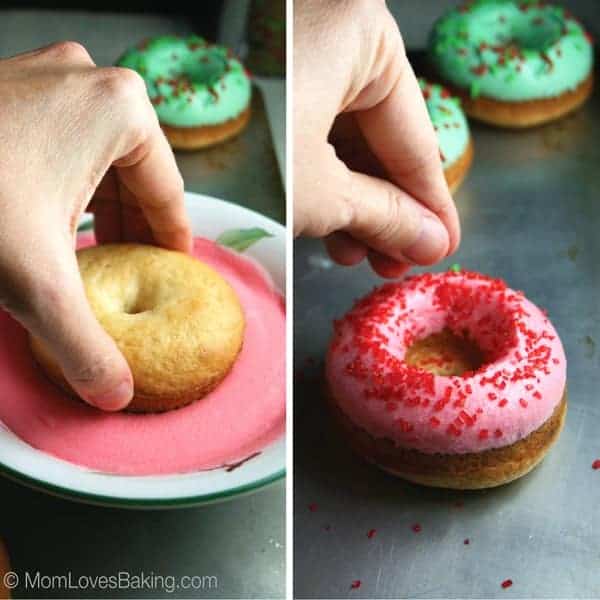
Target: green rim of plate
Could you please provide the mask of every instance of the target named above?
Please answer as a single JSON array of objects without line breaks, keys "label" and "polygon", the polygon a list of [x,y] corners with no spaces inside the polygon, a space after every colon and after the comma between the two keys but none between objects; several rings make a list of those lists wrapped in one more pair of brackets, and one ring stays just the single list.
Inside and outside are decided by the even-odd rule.
[{"label": "green rim of plate", "polygon": [[53,484],[22,473],[0,462],[0,474],[12,480],[25,485],[38,491],[42,491],[69,500],[78,500],[90,504],[126,508],[183,508],[229,499],[256,491],[281,479],[285,476],[287,470],[283,469],[271,475],[259,480],[221,492],[186,496],[168,499],[162,498],[125,498],[82,492],[69,488]]}]

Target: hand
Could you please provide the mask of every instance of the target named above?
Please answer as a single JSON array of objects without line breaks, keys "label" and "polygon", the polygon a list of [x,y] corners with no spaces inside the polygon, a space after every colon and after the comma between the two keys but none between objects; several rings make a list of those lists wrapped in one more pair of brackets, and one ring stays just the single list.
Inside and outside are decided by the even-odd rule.
[{"label": "hand", "polygon": [[[444,178],[437,141],[418,83],[407,59],[399,31],[383,0],[299,0],[295,10],[294,118],[295,233],[326,238],[327,249],[334,260],[345,265],[356,264],[367,256],[373,268],[382,276],[399,276],[413,264],[433,264],[455,250],[459,242],[460,228],[457,213]],[[337,156],[334,148],[327,140],[336,116],[351,112],[368,145],[387,174],[386,180],[350,170]]]},{"label": "hand", "polygon": [[77,222],[96,191],[92,206],[96,215],[96,233],[99,241],[152,241],[167,248],[188,251],[191,243],[190,229],[184,209],[182,181],[169,146],[161,131],[141,78],[131,70],[116,68],[97,68],[84,48],[77,43],[65,42],[0,61],[0,164],[3,168],[0,183],[0,304],[55,354],[71,387],[88,403],[108,411],[125,407],[133,396],[133,378],[124,357],[96,320],[87,301],[74,252]]}]

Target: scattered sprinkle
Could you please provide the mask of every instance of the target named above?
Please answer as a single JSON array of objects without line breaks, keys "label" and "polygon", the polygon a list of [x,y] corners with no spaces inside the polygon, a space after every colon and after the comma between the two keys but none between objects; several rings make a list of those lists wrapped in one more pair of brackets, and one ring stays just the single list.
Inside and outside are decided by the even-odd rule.
[{"label": "scattered sprinkle", "polygon": [[416,533],[418,533],[422,531],[422,527],[420,524],[416,523],[411,526],[412,531]]},{"label": "scattered sprinkle", "polygon": [[577,245],[573,244],[568,247],[568,248],[566,252],[568,258],[573,262],[575,262],[577,258],[579,253],[579,249]]},{"label": "scattered sprinkle", "polygon": [[360,588],[362,584],[361,580],[353,580],[351,584],[351,589],[356,589]]},{"label": "scattered sprinkle", "polygon": [[318,506],[316,503],[312,503],[308,505],[308,508],[310,512],[315,512],[318,510]]},{"label": "scattered sprinkle", "polygon": [[470,544],[470,540],[471,539],[468,538],[464,539],[463,543],[464,545],[468,545]]},{"label": "scattered sprinkle", "polygon": [[513,583],[511,579],[506,579],[501,583],[501,587],[505,589],[510,587],[514,584]]},{"label": "scattered sprinkle", "polygon": [[459,263],[455,263],[450,266],[449,270],[453,272],[457,273],[461,271],[461,267]]},{"label": "scattered sprinkle", "polygon": [[592,466],[593,469],[596,470],[600,469],[600,459],[597,459],[593,461]]},{"label": "scattered sprinkle", "polygon": [[586,358],[591,358],[594,356],[596,344],[592,337],[588,335],[587,334],[584,338],[584,342],[586,346],[586,348],[585,352]]},{"label": "scattered sprinkle", "polygon": [[370,539],[374,537],[376,534],[377,530],[375,529],[370,529],[367,533],[367,537]]}]

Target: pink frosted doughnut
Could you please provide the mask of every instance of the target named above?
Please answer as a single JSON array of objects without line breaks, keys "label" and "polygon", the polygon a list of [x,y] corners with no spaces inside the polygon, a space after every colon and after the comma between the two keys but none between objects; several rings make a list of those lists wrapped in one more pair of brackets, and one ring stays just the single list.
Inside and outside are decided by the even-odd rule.
[{"label": "pink frosted doughnut", "polygon": [[[347,424],[376,445],[380,439],[387,444],[387,455],[408,450],[427,455],[471,455],[508,447],[528,438],[546,424],[559,410],[565,392],[566,376],[566,359],[560,339],[546,315],[520,292],[512,291],[503,281],[472,272],[422,274],[378,288],[357,303],[349,313],[337,322],[327,358],[326,373],[330,398]],[[478,344],[485,361],[477,370],[455,376],[440,376],[408,364],[404,359],[410,345],[446,328],[459,337],[467,337]],[[393,462],[384,467],[406,476]],[[562,425],[562,417],[551,436],[553,442]],[[381,458],[373,455],[366,457],[379,463]]]}]

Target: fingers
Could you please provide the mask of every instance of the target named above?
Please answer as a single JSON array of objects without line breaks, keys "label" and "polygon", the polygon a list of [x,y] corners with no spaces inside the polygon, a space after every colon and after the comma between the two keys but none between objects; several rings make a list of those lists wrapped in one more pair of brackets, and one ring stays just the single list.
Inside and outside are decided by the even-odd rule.
[{"label": "fingers", "polygon": [[[395,80],[388,94],[379,102],[355,113],[356,120],[371,149],[385,168],[390,178],[395,184],[438,216],[448,231],[449,237],[448,252],[454,252],[460,240],[460,227],[457,212],[444,178],[437,140],[416,78],[402,50],[396,60],[402,60],[404,64],[391,68],[391,72],[395,73]],[[373,85],[388,85],[383,78]]]},{"label": "fingers", "polygon": [[[140,209],[151,230],[153,241],[166,248],[187,252],[191,249],[191,230],[185,209],[183,182],[177,167],[173,153],[159,125],[154,109],[149,100],[144,82],[138,74],[130,69],[111,67],[97,70],[96,77],[98,93],[94,96],[98,104],[98,112],[107,119],[107,135],[104,143],[111,149],[111,165],[116,177],[105,177],[95,196],[93,212],[103,211],[100,207],[102,197],[116,198]],[[99,229],[111,239],[117,231],[107,226],[107,219],[101,215]],[[122,218],[121,231],[129,225]],[[107,105],[115,109],[107,112]]]},{"label": "fingers", "polygon": [[326,248],[331,258],[340,265],[347,266],[352,266],[361,262],[367,255],[368,250],[364,243],[357,241],[348,234],[343,232],[335,232],[325,237],[325,242]]},{"label": "fingers", "polygon": [[116,162],[115,166],[121,183],[126,190],[121,193],[128,195],[131,205],[134,201],[141,210],[149,225],[156,243],[164,247],[189,253],[192,243],[191,231],[185,208],[183,182],[170,147],[156,120],[140,151],[134,151],[134,157],[126,157]]},{"label": "fingers", "polygon": [[411,265],[407,263],[397,261],[377,252],[373,250],[368,250],[364,243],[357,241],[348,234],[343,232],[335,232],[325,238],[325,244],[329,255],[334,261],[343,266],[352,266],[358,264],[366,257],[374,271],[382,277],[389,278],[398,278],[403,276],[410,269]]},{"label": "fingers", "polygon": [[94,233],[98,244],[115,243],[122,241],[121,230],[121,208],[119,198],[119,189],[117,179],[113,169],[109,169],[96,190],[93,198],[87,207],[87,211],[93,213],[94,217]]},{"label": "fingers", "polygon": [[368,254],[368,260],[373,270],[382,277],[391,279],[395,278],[399,278],[405,275],[410,270],[411,265],[403,262],[397,261],[375,251],[370,251]]},{"label": "fingers", "polygon": [[107,243],[130,242],[152,244],[156,243],[151,229],[142,211],[137,203],[137,199],[127,190],[116,176],[114,169],[110,169],[105,176],[97,190],[92,201],[88,207],[88,211],[94,213],[94,228],[96,239],[99,244]]},{"label": "fingers", "polygon": [[23,315],[17,315],[33,336],[41,341],[45,350],[56,359],[66,379],[78,395],[90,404],[104,410],[119,410],[127,406],[133,395],[133,378],[126,361],[114,342],[97,321],[87,300],[72,250],[65,248],[64,252],[71,254],[58,270],[54,265],[48,265],[29,291],[26,308]]},{"label": "fingers", "polygon": [[338,169],[341,178],[339,187],[344,196],[344,201],[352,208],[349,212],[351,219],[340,228],[373,250],[401,263],[426,265],[433,264],[447,255],[450,243],[448,231],[437,215],[399,188],[389,182],[348,170],[339,162]]}]

